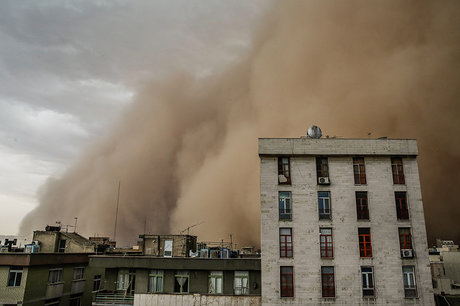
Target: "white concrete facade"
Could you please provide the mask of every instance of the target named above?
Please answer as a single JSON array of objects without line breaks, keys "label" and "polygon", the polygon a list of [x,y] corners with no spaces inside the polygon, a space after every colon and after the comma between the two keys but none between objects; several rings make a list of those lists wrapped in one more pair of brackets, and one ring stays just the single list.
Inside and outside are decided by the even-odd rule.
[{"label": "white concrete facade", "polygon": [[[434,305],[424,216],[417,161],[417,145],[415,140],[361,139],[319,139],[301,138],[295,139],[279,138],[259,139],[261,221],[262,305],[290,304],[295,305],[315,305],[324,304],[357,305],[381,304],[396,305]],[[321,227],[332,228],[334,258],[321,259],[319,233]],[[322,297],[321,266],[334,266],[335,297]],[[410,228],[415,258],[401,258],[398,228]],[[413,298],[405,298],[402,266],[413,266],[415,271],[417,296]],[[293,267],[293,297],[281,297],[280,266]],[[330,191],[332,220],[318,220],[318,191]],[[278,197],[280,191],[291,191],[292,221],[280,221]],[[292,228],[293,258],[280,258],[280,228]],[[372,257],[360,258],[358,227],[370,228],[372,244]],[[373,297],[363,297],[361,266],[373,266],[374,287],[375,293]],[[355,191],[366,191],[368,196],[369,220],[357,220]],[[328,157],[330,185],[317,185],[316,160],[318,156]],[[398,220],[395,201],[395,191],[405,191],[407,195],[409,220]],[[354,185],[353,157],[364,157],[367,182],[363,185]],[[290,157],[290,184],[278,184],[278,157]],[[393,183],[391,157],[401,157],[403,162],[405,184],[397,185]]]}]

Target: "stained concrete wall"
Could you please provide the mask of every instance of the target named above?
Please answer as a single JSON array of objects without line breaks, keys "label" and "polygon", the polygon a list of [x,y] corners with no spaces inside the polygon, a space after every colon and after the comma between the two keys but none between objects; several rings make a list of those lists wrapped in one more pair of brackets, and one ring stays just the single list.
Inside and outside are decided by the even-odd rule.
[{"label": "stained concrete wall", "polygon": [[[262,304],[267,305],[292,304],[299,305],[340,304],[358,305],[379,304],[403,305],[407,304],[432,305],[434,301],[428,257],[425,225],[416,156],[417,151],[415,141],[372,140],[306,139],[259,139],[260,165],[260,186],[262,249]],[[404,295],[402,265],[414,265],[417,279],[418,299],[406,299]],[[401,259],[399,246],[398,227],[410,227],[411,229],[416,257],[412,259]],[[374,266],[376,297],[369,300],[362,297],[360,266]],[[280,266],[294,266],[294,298],[280,298]],[[321,289],[321,266],[334,266],[336,298],[322,298]],[[320,259],[319,227],[329,227],[333,229],[334,259]],[[292,227],[293,234],[294,258],[279,258],[279,227]],[[291,155],[291,185],[278,185],[277,153]],[[278,191],[292,191],[292,221],[279,221],[278,208]],[[371,227],[373,258],[360,258],[358,236],[358,227]],[[331,184],[327,186],[317,184],[315,155],[320,153],[329,157],[329,172]],[[317,191],[331,191],[332,220],[318,220]],[[410,220],[397,220],[394,196],[394,191],[406,191],[409,205]],[[406,181],[405,185],[393,185],[390,156],[402,154]],[[354,185],[352,158],[354,154],[365,157],[367,185]],[[370,221],[357,220],[355,191],[368,191]]]},{"label": "stained concrete wall", "polygon": [[261,305],[261,300],[260,296],[217,296],[193,294],[194,295],[179,295],[157,294],[135,294],[134,301],[134,306],[141,306],[160,305],[169,306],[167,305],[176,306],[205,306],[209,305],[218,306],[256,306]]},{"label": "stained concrete wall", "polygon": [[15,287],[7,287],[10,268],[9,266],[0,266],[0,305],[7,304],[15,304],[23,301],[25,292],[26,282],[28,271],[28,267],[23,267],[23,272],[21,282],[21,286]]}]

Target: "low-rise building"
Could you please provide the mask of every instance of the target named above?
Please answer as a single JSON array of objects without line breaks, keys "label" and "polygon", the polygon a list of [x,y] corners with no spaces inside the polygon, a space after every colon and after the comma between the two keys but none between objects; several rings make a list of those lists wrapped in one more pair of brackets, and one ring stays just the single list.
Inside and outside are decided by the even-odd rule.
[{"label": "low-rise building", "polygon": [[47,226],[45,231],[34,231],[33,236],[33,240],[36,244],[40,246],[40,253],[52,253],[56,252],[61,253],[95,253],[95,243],[87,239],[75,232],[67,232],[61,231],[61,228],[56,226]]},{"label": "low-rise building", "polygon": [[260,264],[260,259],[220,259],[198,258],[143,256],[89,256],[89,267],[104,270],[104,291],[97,295],[93,305],[97,305],[110,299],[110,295],[124,297],[124,300],[117,299],[125,304],[131,298],[131,304],[138,295],[143,295],[142,299],[151,303],[159,297],[149,297],[145,295],[162,295],[162,304],[173,305],[177,295],[223,296],[251,296],[260,304],[261,285]]},{"label": "low-rise building", "polygon": [[88,261],[88,253],[79,254],[41,253],[36,254],[18,253],[2,253],[0,256],[0,305],[16,305],[20,304],[25,305],[70,305],[75,306],[91,304],[93,292],[97,292],[103,279],[101,269],[87,269]]},{"label": "low-rise building", "polygon": [[190,251],[196,252],[197,238],[196,236],[188,235],[165,235],[143,234],[138,237],[142,239],[141,243],[141,247],[144,255],[149,255],[167,257],[190,257]]},{"label": "low-rise building", "polygon": [[438,305],[460,305],[460,256],[459,247],[452,240],[443,240],[437,239],[437,246],[430,249],[429,255],[432,275],[435,298]]}]

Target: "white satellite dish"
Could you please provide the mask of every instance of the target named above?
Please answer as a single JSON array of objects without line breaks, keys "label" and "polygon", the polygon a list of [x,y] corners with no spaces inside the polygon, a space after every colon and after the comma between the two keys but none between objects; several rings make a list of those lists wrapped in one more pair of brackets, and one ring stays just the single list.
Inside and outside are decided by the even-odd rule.
[{"label": "white satellite dish", "polygon": [[314,125],[309,128],[307,133],[308,137],[317,139],[321,138],[322,134],[322,132],[320,128],[318,126]]}]

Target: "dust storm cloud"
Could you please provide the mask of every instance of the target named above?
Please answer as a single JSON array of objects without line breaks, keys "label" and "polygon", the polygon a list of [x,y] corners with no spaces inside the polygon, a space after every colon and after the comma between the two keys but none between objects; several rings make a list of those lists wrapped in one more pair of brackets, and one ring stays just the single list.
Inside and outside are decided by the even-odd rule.
[{"label": "dust storm cloud", "polygon": [[439,237],[460,240],[460,229],[457,225],[460,209],[455,191],[460,182],[459,102],[460,98],[460,4],[456,1],[279,1],[254,31],[251,52],[236,64],[205,79],[178,72],[160,82],[153,82],[138,93],[135,103],[128,108],[109,136],[91,147],[58,179],[49,180],[40,193],[40,205],[22,221],[21,232],[26,233],[58,219],[71,224],[74,216],[79,216],[79,231],[84,234],[112,235],[118,182],[122,181],[117,241],[132,243],[142,231],[147,219],[147,230],[156,233],[176,233],[190,225],[205,222],[191,231],[205,241],[227,239],[230,232],[239,244],[259,244],[260,235],[257,137],[300,137],[312,123],[319,125],[325,134],[342,137],[373,137],[418,138],[420,154],[419,163],[429,240]]}]

